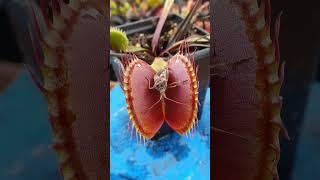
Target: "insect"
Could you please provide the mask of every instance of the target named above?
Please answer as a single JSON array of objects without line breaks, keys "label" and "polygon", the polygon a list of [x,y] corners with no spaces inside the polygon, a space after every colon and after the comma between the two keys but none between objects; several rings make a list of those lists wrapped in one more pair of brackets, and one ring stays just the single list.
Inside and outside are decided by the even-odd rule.
[{"label": "insect", "polygon": [[[162,101],[163,103],[163,99],[166,99],[170,101],[174,102],[178,104],[184,105],[184,103],[168,98],[165,93],[168,88],[173,88],[178,86],[182,84],[179,82],[173,82],[169,84],[168,85],[169,70],[166,66],[165,68],[156,73],[153,78],[154,82],[154,84],[155,85],[151,86],[150,80],[146,78],[148,82],[148,85],[150,90],[154,89],[160,92],[160,97],[158,101],[151,106],[148,110],[151,109],[157,104]],[[183,83],[187,82],[189,80],[184,80]]]},{"label": "insect", "polygon": [[128,114],[132,124],[131,135],[134,127],[139,138],[144,140],[152,138],[158,131],[164,122],[165,122],[174,130],[178,133],[184,135],[191,134],[191,130],[195,127],[197,121],[198,103],[198,90],[199,84],[197,76],[197,69],[194,60],[194,56],[190,55],[188,48],[185,44],[184,47],[181,47],[178,53],[167,60],[161,68],[155,69],[144,61],[140,59],[135,55],[128,55],[125,60],[128,62],[124,71],[122,80],[123,88],[126,98]]}]

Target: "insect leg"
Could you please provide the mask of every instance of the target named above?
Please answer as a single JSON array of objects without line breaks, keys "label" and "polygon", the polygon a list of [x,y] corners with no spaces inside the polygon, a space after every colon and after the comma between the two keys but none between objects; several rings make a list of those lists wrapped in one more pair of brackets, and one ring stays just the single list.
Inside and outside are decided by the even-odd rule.
[{"label": "insect leg", "polygon": [[152,109],[154,107],[162,100],[162,96],[161,96],[158,101],[151,106],[151,107],[147,109],[145,113]]},{"label": "insect leg", "polygon": [[185,80],[183,81],[174,82],[169,84],[168,84],[167,88],[171,88],[176,87],[182,85],[181,83],[183,83],[183,84],[189,80]]},{"label": "insect leg", "polygon": [[185,103],[179,102],[169,98],[164,94],[164,96],[163,94],[164,98],[175,103],[183,105],[187,105]]},{"label": "insect leg", "polygon": [[224,134],[231,135],[237,137],[246,141],[250,141],[248,139],[240,135],[229,132],[221,129],[212,127],[214,131]]},{"label": "insect leg", "polygon": [[155,87],[156,86],[151,86],[150,80],[146,77],[144,78],[148,81],[148,85],[149,89],[154,89]]}]

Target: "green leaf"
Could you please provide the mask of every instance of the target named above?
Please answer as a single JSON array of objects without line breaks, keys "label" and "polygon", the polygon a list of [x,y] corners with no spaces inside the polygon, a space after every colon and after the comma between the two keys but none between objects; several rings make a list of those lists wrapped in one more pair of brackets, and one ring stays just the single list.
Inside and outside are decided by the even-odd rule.
[{"label": "green leaf", "polygon": [[129,45],[126,50],[126,52],[131,53],[139,52],[148,51],[148,49],[141,47],[130,45]]}]

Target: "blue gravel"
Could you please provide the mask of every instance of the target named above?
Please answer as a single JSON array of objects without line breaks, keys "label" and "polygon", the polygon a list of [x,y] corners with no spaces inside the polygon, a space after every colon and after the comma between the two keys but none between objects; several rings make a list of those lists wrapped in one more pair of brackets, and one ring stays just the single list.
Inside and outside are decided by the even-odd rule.
[{"label": "blue gravel", "polygon": [[161,138],[156,141],[147,141],[145,145],[139,143],[134,134],[132,139],[130,139],[130,132],[127,125],[129,118],[127,113],[125,100],[123,92],[119,86],[115,86],[113,90],[110,93],[110,168],[111,174],[110,179],[115,180],[148,179],[152,180],[175,179],[188,179],[206,180],[210,178],[210,120],[210,91],[208,89],[203,109],[202,116],[199,122],[199,126],[196,131],[193,137],[187,137],[181,136],[176,133],[172,133]]}]

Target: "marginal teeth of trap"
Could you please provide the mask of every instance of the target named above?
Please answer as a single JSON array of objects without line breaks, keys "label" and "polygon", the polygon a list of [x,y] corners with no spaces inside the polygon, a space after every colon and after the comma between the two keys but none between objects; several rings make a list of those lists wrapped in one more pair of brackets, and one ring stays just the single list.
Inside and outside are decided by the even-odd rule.
[{"label": "marginal teeth of trap", "polygon": [[130,114],[129,117],[132,121],[133,120],[133,116],[134,115]]},{"label": "marginal teeth of trap", "polygon": [[49,72],[45,78],[44,85],[44,89],[45,89],[50,92],[52,92],[58,88],[59,84],[58,78],[51,72]]},{"label": "marginal teeth of trap", "polygon": [[132,141],[133,136],[134,126],[132,123],[130,134],[130,138]]},{"label": "marginal teeth of trap", "polygon": [[260,18],[256,23],[256,28],[258,31],[263,29],[265,26],[265,20],[262,18]]},{"label": "marginal teeth of trap", "polygon": [[58,104],[58,100],[55,96],[51,95],[53,96],[49,97],[49,107],[48,105],[49,112],[52,116],[56,117],[60,116],[59,115],[60,110]]},{"label": "marginal teeth of trap", "polygon": [[198,85],[196,84],[193,86],[195,90],[196,88],[197,90]]},{"label": "marginal teeth of trap", "polygon": [[270,37],[267,37],[261,40],[261,46],[266,48],[267,47],[272,43],[272,39],[271,41]]},{"label": "marginal teeth of trap", "polygon": [[192,72],[191,75],[192,78],[195,78],[196,76],[195,72]]},{"label": "marginal teeth of trap", "polygon": [[136,131],[136,139],[138,142],[138,133],[137,129],[135,129]]},{"label": "marginal teeth of trap", "polygon": [[59,34],[56,31],[52,30],[45,36],[45,41],[50,47],[55,48],[56,48],[61,45],[63,41]]},{"label": "marginal teeth of trap", "polygon": [[127,77],[124,78],[124,83],[127,84],[128,84],[129,81]]},{"label": "marginal teeth of trap", "polygon": [[257,6],[256,7],[254,3],[251,3],[247,5],[251,7],[248,7],[248,9],[250,9],[249,15],[252,17],[256,15],[259,11],[259,8]]},{"label": "marginal teeth of trap", "polygon": [[59,66],[58,62],[58,58],[57,54],[50,49],[47,49],[45,52],[44,64],[47,66],[51,68],[58,68]]},{"label": "marginal teeth of trap", "polygon": [[196,119],[195,123],[196,127],[199,127],[198,120],[197,116]]},{"label": "marginal teeth of trap", "polygon": [[124,72],[124,76],[127,77],[128,77],[129,74],[127,70]]},{"label": "marginal teeth of trap", "polygon": [[132,114],[130,113],[132,112],[130,108],[127,108],[128,114]]}]

